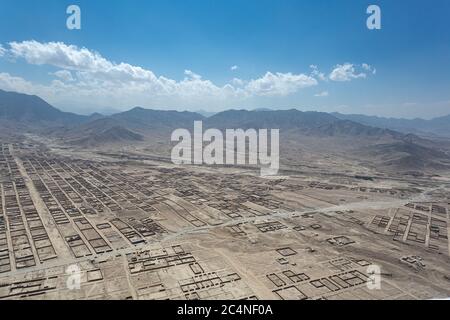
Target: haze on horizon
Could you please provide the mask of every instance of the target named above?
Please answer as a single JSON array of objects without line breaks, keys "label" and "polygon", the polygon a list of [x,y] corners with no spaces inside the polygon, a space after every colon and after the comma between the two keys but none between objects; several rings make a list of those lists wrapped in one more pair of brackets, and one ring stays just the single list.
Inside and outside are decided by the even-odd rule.
[{"label": "haze on horizon", "polygon": [[0,29],[5,30],[0,36],[0,89],[38,95],[59,109],[83,114],[120,112],[139,106],[145,108],[216,112],[228,109],[295,109],[306,111],[336,112],[407,118],[431,118],[450,114],[450,61],[450,36],[446,14],[450,8],[450,2],[443,0],[435,1],[434,6],[425,12],[420,8],[424,0],[406,1],[376,1],[382,10],[382,30],[370,31],[365,27],[367,2],[358,0],[348,3],[321,1],[310,2],[286,1],[275,3],[271,1],[169,1],[162,3],[140,3],[139,7],[126,6],[124,2],[112,1],[106,6],[100,2],[76,1],[82,11],[82,30],[67,30],[66,25],[68,1],[53,2],[41,8],[37,2],[6,0],[0,13]]}]

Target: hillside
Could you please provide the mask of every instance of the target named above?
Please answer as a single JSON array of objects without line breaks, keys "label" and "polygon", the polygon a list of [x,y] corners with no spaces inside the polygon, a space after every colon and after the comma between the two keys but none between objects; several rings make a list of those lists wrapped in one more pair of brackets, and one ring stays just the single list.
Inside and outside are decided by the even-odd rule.
[{"label": "hillside", "polygon": [[184,112],[146,109],[140,107],[136,107],[130,110],[121,113],[113,114],[110,118],[127,125],[128,127],[143,130],[150,130],[159,129],[157,130],[191,127],[195,120],[203,120],[206,118],[198,113],[185,111]]},{"label": "hillside", "polygon": [[406,119],[390,118],[353,114],[348,114],[332,113],[332,115],[342,120],[351,120],[362,124],[399,131],[405,133],[413,133],[424,136],[432,136],[434,135],[444,137],[450,137],[450,115],[427,120],[421,119]]},{"label": "hillside", "polygon": [[55,126],[64,125],[69,126],[79,124],[87,120],[87,117],[66,112],[62,112],[49,104],[38,96],[35,96],[0,90],[0,120],[6,122],[17,122],[28,125],[33,127],[46,125],[51,126]]},{"label": "hillside", "polygon": [[413,170],[422,171],[428,169],[450,169],[450,158],[447,153],[431,148],[412,143],[404,142],[394,142],[396,143],[372,145],[360,149],[354,154],[360,159],[370,160],[373,165],[387,169],[399,171],[406,171]]},{"label": "hillside", "polygon": [[72,140],[67,141],[67,143],[79,146],[90,147],[95,147],[104,145],[108,144],[127,143],[139,142],[144,140],[143,136],[125,128],[121,126],[113,126],[113,127],[103,130],[100,129],[95,132],[80,138]]},{"label": "hillside", "polygon": [[[280,147],[283,159],[284,153],[294,161],[308,154],[314,155],[315,159],[330,157],[338,157],[362,162],[368,165],[383,169],[404,171],[408,170],[447,169],[450,165],[448,149],[445,144],[383,127],[378,127],[346,119],[340,119],[341,115],[318,112],[302,112],[294,109],[288,110],[230,110],[218,113],[206,118],[199,113],[144,109],[139,107],[109,116],[94,113],[90,116],[81,116],[60,111],[38,97],[8,92],[0,91],[0,123],[4,134],[30,132],[55,139],[61,144],[80,147],[97,148],[107,145],[142,145],[167,153],[170,148],[170,133],[177,128],[185,128],[192,131],[195,120],[203,120],[204,128],[235,129],[280,129]],[[440,122],[443,126],[447,120],[443,117]]]}]

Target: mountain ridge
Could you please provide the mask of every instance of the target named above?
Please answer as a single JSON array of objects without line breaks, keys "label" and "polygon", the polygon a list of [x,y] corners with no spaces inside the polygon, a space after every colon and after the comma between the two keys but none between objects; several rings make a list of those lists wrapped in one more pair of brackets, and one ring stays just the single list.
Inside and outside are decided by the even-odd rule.
[{"label": "mountain ridge", "polygon": [[[6,131],[33,132],[54,138],[61,143],[77,147],[99,148],[105,146],[153,143],[170,146],[170,135],[172,131],[179,128],[193,130],[194,121],[203,121],[203,128],[232,129],[280,129],[280,140],[287,142],[281,147],[286,147],[295,154],[309,150],[320,155],[334,153],[371,163],[393,170],[414,170],[430,168],[450,168],[450,147],[445,151],[439,142],[423,138],[418,135],[370,125],[347,119],[342,119],[342,115],[313,111],[300,111],[296,109],[280,110],[228,110],[206,117],[196,112],[146,109],[138,107],[108,116],[94,113],[89,116],[81,116],[60,111],[38,97],[0,91],[0,123],[5,125]],[[445,124],[446,117],[438,120]]]},{"label": "mountain ridge", "polygon": [[358,114],[343,114],[334,112],[336,113],[330,113],[341,120],[349,120],[368,125],[399,131],[405,133],[413,133],[424,136],[434,135],[444,137],[450,138],[450,115],[436,117],[428,120],[419,118],[411,119],[382,117],[378,116],[373,116]]},{"label": "mountain ridge", "polygon": [[88,119],[88,117],[68,112],[64,112],[54,107],[41,98],[35,95],[28,95],[15,92],[0,90],[0,120],[7,121],[14,121],[35,125],[47,123],[52,123],[60,125],[64,125],[79,124]]}]

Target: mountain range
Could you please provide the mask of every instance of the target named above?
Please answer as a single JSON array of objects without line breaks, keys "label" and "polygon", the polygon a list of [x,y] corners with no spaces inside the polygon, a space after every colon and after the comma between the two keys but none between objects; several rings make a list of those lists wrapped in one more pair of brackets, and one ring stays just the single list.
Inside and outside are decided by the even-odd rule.
[{"label": "mountain range", "polygon": [[372,166],[389,168],[393,170],[421,170],[427,168],[448,169],[450,166],[449,145],[433,139],[434,135],[450,133],[450,116],[429,120],[417,119],[413,120],[380,118],[371,116],[334,114],[319,112],[303,112],[295,109],[287,110],[228,110],[206,117],[197,112],[153,110],[137,107],[127,111],[107,116],[95,113],[89,117],[61,111],[39,97],[0,90],[0,135],[4,131],[10,132],[15,130],[18,134],[30,132],[54,138],[67,145],[97,148],[106,145],[137,144],[155,140],[170,144],[170,134],[174,129],[181,128],[192,129],[194,120],[202,120],[204,128],[232,129],[248,129],[275,128],[280,129],[281,148],[295,155],[306,151],[326,154],[331,153],[357,160],[364,163],[369,162]]},{"label": "mountain range", "polygon": [[0,90],[0,121],[7,121],[27,124],[32,127],[35,126],[39,126],[76,125],[89,120],[89,117],[66,112],[63,112],[49,104],[38,96],[28,95]]},{"label": "mountain range", "polygon": [[390,118],[353,114],[348,114],[332,113],[332,115],[339,119],[354,121],[366,125],[390,129],[406,133],[412,133],[427,137],[443,137],[450,138],[450,115],[435,118],[428,120],[418,118],[414,119]]}]

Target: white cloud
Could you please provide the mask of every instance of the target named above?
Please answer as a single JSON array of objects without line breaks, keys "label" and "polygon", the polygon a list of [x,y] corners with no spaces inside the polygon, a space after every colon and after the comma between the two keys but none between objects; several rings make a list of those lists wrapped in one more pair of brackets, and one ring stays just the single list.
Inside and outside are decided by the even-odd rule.
[{"label": "white cloud", "polygon": [[310,65],[310,67],[312,70],[311,75],[314,77],[318,78],[319,80],[326,81],[328,80],[325,74],[319,71],[318,66],[314,65]]},{"label": "white cloud", "polygon": [[186,80],[201,80],[202,77],[199,75],[195,73],[190,70],[185,70],[184,73],[187,77]]},{"label": "white cloud", "polygon": [[23,78],[11,76],[9,73],[0,73],[0,87],[5,90],[14,91],[18,91],[22,92],[29,93],[34,86],[29,82],[25,81]]},{"label": "white cloud", "polygon": [[70,70],[89,72],[115,79],[128,80],[141,80],[154,81],[156,77],[151,71],[125,63],[115,64],[102,57],[99,53],[83,48],[79,48],[73,45],[67,45],[61,42],[54,42],[42,43],[32,40],[33,41],[13,42],[9,43],[11,48],[10,51],[13,57],[25,59],[29,64],[40,65],[51,65],[60,68]]},{"label": "white cloud", "polygon": [[74,77],[73,77],[71,72],[67,70],[60,70],[53,73],[51,74],[67,82],[75,81]]},{"label": "white cloud", "polygon": [[115,63],[106,59],[97,52],[60,42],[41,43],[33,40],[32,41],[16,42],[10,42],[10,52],[12,57],[21,58],[30,64],[39,65],[49,65],[63,69],[53,74],[66,82],[74,80],[72,72],[76,74],[77,82],[72,84],[77,90],[91,91],[94,96],[96,91],[100,94],[108,92],[143,95],[154,98],[160,96],[180,98],[185,97],[200,99],[206,97],[215,97],[219,99],[234,98],[245,98],[251,96],[274,96],[279,95],[284,96],[310,86],[317,85],[317,80],[304,74],[276,73],[267,72],[263,77],[246,82],[235,79],[231,83],[219,86],[190,70],[184,70],[185,78],[180,81],[169,79],[162,76],[156,76],[152,71],[125,63]]},{"label": "white cloud", "polygon": [[3,55],[7,52],[6,51],[0,43],[0,57],[5,56]]},{"label": "white cloud", "polygon": [[[9,48],[0,47],[0,53],[17,60],[24,59],[28,64],[39,65],[48,65],[58,69],[51,74],[58,78],[45,85],[30,82],[3,72],[0,78],[0,88],[32,94],[36,94],[56,104],[68,102],[82,104],[94,104],[118,108],[139,105],[151,107],[202,107],[206,105],[223,106],[233,106],[247,99],[259,97],[281,97],[293,94],[305,88],[317,86],[319,80],[327,80],[326,76],[313,65],[311,74],[277,73],[268,72],[261,77],[248,80],[234,78],[228,83],[219,85],[190,70],[185,70],[183,79],[176,80],[156,75],[153,71],[126,63],[116,63],[105,58],[99,53],[86,48],[82,48],[60,42],[43,43],[32,40],[28,41],[9,43]],[[336,65],[329,78],[336,81],[347,81],[352,78],[365,77],[362,73],[357,74],[352,64]],[[238,66],[232,66],[232,70],[237,70]],[[362,67],[365,71],[368,65]]]},{"label": "white cloud", "polygon": [[301,89],[317,85],[318,83],[316,79],[310,76],[304,74],[280,73],[275,73],[267,72],[263,77],[255,80],[251,80],[246,86],[246,90],[250,93],[257,95],[266,96],[274,96],[279,95],[284,96],[296,92]]},{"label": "white cloud", "polygon": [[13,76],[8,73],[0,73],[0,88],[7,91],[13,91],[33,95],[37,95],[44,98],[49,99],[53,99],[57,95],[61,94],[60,90],[62,88],[59,83],[61,81],[54,81],[49,85],[42,85],[33,83],[26,80],[20,77]]},{"label": "white cloud", "polygon": [[376,74],[376,70],[377,71],[375,68],[368,64],[364,63],[363,62],[362,67],[363,69],[372,73],[372,74]]},{"label": "white cloud", "polygon": [[10,51],[12,56],[16,58],[22,58],[30,64],[39,65],[49,65],[64,69],[53,74],[66,81],[72,77],[71,71],[76,73],[78,81],[74,85],[76,90],[81,90],[94,96],[107,93],[108,97],[112,92],[123,94],[122,100],[128,100],[126,95],[138,95],[141,101],[153,99],[158,96],[176,98],[197,96],[197,98],[216,96],[220,99],[230,95],[234,96],[240,92],[229,85],[221,87],[217,86],[208,80],[203,80],[201,76],[189,70],[185,70],[185,78],[181,81],[169,79],[162,76],[158,77],[151,71],[138,66],[122,63],[117,64],[106,59],[96,52],[83,48],[58,42],[41,43],[36,41],[25,41],[20,43],[10,42]]},{"label": "white cloud", "polygon": [[316,97],[325,97],[329,96],[329,92],[327,91],[323,91],[314,95]]},{"label": "white cloud", "polygon": [[236,65],[234,65],[230,67],[230,70],[233,71],[237,70],[240,68]]},{"label": "white cloud", "polygon": [[354,64],[346,63],[342,65],[337,64],[331,73],[330,72],[329,78],[333,81],[351,81],[352,79],[365,78],[367,77],[366,73],[356,71],[356,68]]},{"label": "white cloud", "polygon": [[240,87],[244,85],[245,83],[245,81],[241,79],[237,78],[233,78],[231,82],[231,84],[237,87]]}]

